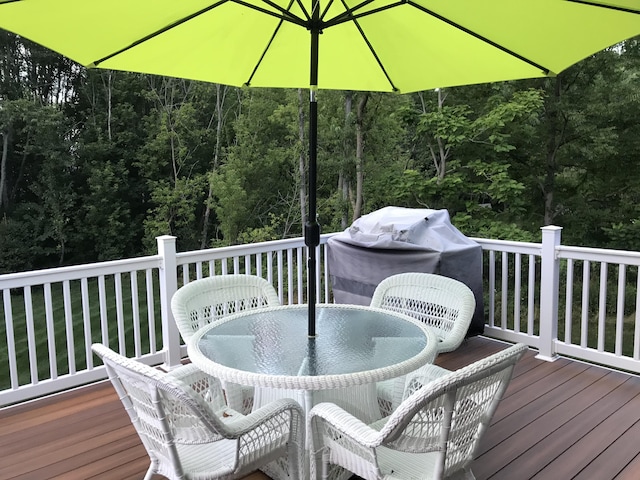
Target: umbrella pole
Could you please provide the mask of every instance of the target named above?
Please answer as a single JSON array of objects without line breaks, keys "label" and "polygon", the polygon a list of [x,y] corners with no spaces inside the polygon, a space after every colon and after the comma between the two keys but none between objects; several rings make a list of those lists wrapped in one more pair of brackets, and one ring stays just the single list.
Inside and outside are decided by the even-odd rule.
[{"label": "umbrella pole", "polygon": [[317,214],[316,200],[317,154],[316,150],[317,146],[317,103],[315,97],[315,90],[311,91],[310,109],[309,160],[308,185],[308,217],[305,226],[305,243],[308,248],[308,280],[307,284],[308,290],[308,333],[309,337],[315,337],[316,277],[316,248],[320,242],[320,228],[316,218]]},{"label": "umbrella pole", "polygon": [[[316,27],[311,29],[310,95],[309,116],[309,161],[308,184],[308,205],[307,220],[305,224],[305,243],[308,249],[308,275],[307,280],[308,296],[308,338],[315,338],[316,332],[316,250],[320,242],[320,229],[317,219],[316,193],[317,183],[317,103],[316,97],[318,78],[318,51],[319,31]],[[314,18],[319,17],[319,6],[316,1],[313,13]]]}]

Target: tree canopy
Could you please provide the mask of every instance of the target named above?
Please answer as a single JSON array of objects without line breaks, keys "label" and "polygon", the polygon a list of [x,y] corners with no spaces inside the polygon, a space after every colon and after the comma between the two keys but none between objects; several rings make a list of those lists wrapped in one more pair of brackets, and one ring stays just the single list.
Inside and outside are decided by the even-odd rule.
[{"label": "tree canopy", "polygon": [[[180,250],[301,236],[306,209],[308,93],[284,89],[244,89],[179,79],[104,70],[86,70],[63,57],[0,30],[0,273],[120,258],[154,252],[156,235],[176,234]],[[467,236],[537,241],[540,227],[549,224],[564,226],[564,241],[579,245],[640,249],[640,190],[636,187],[640,174],[640,42],[634,39],[585,59],[554,78],[475,85],[400,95],[369,92],[318,91],[318,219],[324,232],[343,230],[358,216],[388,205],[449,210],[454,224]]]}]

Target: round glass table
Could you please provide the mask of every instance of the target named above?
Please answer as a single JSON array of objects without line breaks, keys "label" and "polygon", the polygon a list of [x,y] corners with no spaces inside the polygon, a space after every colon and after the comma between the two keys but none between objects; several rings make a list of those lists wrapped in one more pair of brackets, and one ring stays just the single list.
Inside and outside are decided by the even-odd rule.
[{"label": "round glass table", "polygon": [[368,384],[401,376],[434,360],[437,342],[433,333],[421,323],[402,314],[370,307],[338,304],[318,304],[317,309],[316,338],[307,337],[307,305],[288,305],[246,311],[204,327],[189,340],[188,350],[191,361],[204,371],[225,381],[257,387],[311,391],[339,389]]},{"label": "round glass table", "polygon": [[[307,305],[288,305],[244,311],[202,328],[188,342],[189,357],[198,368],[226,382],[255,387],[253,409],[258,408],[278,398],[290,397],[296,399],[307,413],[315,404],[325,401],[333,402],[367,423],[377,420],[380,416],[376,392],[376,382],[400,377],[434,360],[436,355],[437,339],[427,326],[405,315],[372,307],[338,304],[318,304],[316,312],[316,338],[308,338]],[[286,478],[285,469],[277,468],[268,473],[274,478]]]}]

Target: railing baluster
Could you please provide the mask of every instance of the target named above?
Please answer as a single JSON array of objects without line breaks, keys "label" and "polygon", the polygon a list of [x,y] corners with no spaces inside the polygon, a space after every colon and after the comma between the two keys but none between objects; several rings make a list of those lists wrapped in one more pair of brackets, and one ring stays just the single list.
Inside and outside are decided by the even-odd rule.
[{"label": "railing baluster", "polygon": [[[320,276],[321,270],[321,269],[316,266],[315,273],[316,278],[315,285],[315,294],[316,302],[318,302],[320,298],[321,282]],[[319,245],[315,247],[317,262],[320,258],[320,249]]]},{"label": "railing baluster", "polygon": [[270,251],[267,254],[267,279],[272,285],[274,281],[273,274],[273,253],[274,252]]},{"label": "railing baluster", "polygon": [[329,263],[327,255],[328,251],[328,246],[326,244],[321,245],[323,253],[324,277],[325,278],[324,285],[324,289],[325,293],[324,302],[326,303],[330,303],[330,291],[331,281],[329,271]]},{"label": "railing baluster", "polygon": [[263,277],[262,253],[258,253],[257,255],[256,253],[256,275],[260,277]]},{"label": "railing baluster", "polygon": [[565,343],[570,344],[572,343],[572,327],[573,321],[572,317],[573,313],[573,271],[574,263],[573,259],[568,259],[567,262],[566,290],[565,297],[565,332],[564,339]]},{"label": "railing baluster", "polygon": [[625,296],[626,274],[626,265],[619,265],[618,278],[618,284],[616,314],[615,352],[616,355],[621,356],[623,349],[624,317],[625,309]]},{"label": "railing baluster", "polygon": [[249,255],[245,255],[244,257],[244,261],[245,269],[244,273],[248,275],[252,274],[252,267],[251,256]]},{"label": "railing baluster", "polygon": [[635,322],[634,335],[633,358],[636,360],[640,360],[640,267],[636,267],[636,287],[635,310]]},{"label": "railing baluster", "polygon": [[581,322],[581,347],[586,348],[588,343],[588,331],[589,309],[590,272],[590,261],[583,261],[583,284]]},{"label": "railing baluster", "polygon": [[11,302],[11,296],[10,289],[3,289],[3,300],[5,319],[7,345],[9,369],[10,383],[12,389],[18,389],[19,385],[19,381],[17,365],[15,342],[15,336],[12,319],[13,317],[13,312]]},{"label": "railing baluster", "polygon": [[116,273],[114,277],[115,298],[116,314],[118,337],[118,346],[120,354],[126,356],[127,354],[126,349],[124,320],[123,309],[122,280],[121,273]]},{"label": "railing baluster", "polygon": [[153,272],[150,268],[145,270],[146,286],[146,300],[147,312],[148,332],[150,349],[150,353],[156,353],[157,350],[156,345],[155,311],[154,300],[154,291]]},{"label": "railing baluster", "polygon": [[81,297],[82,313],[84,333],[84,337],[85,349],[84,349],[87,368],[89,369],[93,368],[93,355],[91,349],[92,337],[91,320],[88,287],[88,281],[86,277],[81,278]]},{"label": "railing baluster", "polygon": [[73,374],[76,373],[75,347],[74,337],[73,314],[71,300],[70,281],[66,279],[63,283],[64,314],[66,330],[68,358],[68,364],[69,374]]},{"label": "railing baluster", "polygon": [[509,289],[508,285],[509,281],[508,267],[509,265],[507,252],[502,252],[501,271],[501,328],[505,331],[508,327],[508,299]]},{"label": "railing baluster", "polygon": [[49,352],[50,378],[55,379],[58,377],[56,348],[55,335],[55,325],[53,311],[53,305],[51,287],[51,283],[45,283],[43,286],[45,313],[45,320],[47,332],[47,343]]},{"label": "railing baluster", "polygon": [[295,283],[293,277],[294,272],[293,267],[293,251],[290,247],[286,250],[287,282],[287,303],[290,304],[294,303],[294,287]]},{"label": "railing baluster", "polygon": [[278,291],[279,297],[283,302],[284,298],[283,274],[283,254],[282,250],[277,250],[277,268],[276,272],[277,276]]},{"label": "railing baluster", "polygon": [[140,358],[142,354],[141,337],[141,330],[139,310],[138,288],[137,271],[133,270],[130,274],[131,302],[132,315],[134,339],[134,353],[136,358]]},{"label": "railing baluster", "polygon": [[105,345],[109,346],[108,316],[107,311],[107,307],[105,277],[103,274],[98,277],[99,306],[100,314],[100,323],[102,343]]},{"label": "railing baluster", "polygon": [[182,279],[183,285],[187,284],[191,281],[190,276],[190,264],[186,264],[182,266]]},{"label": "railing baluster", "polygon": [[489,253],[489,270],[488,274],[489,278],[489,325],[494,328],[495,324],[495,251],[491,250]]},{"label": "railing baluster", "polygon": [[521,331],[521,311],[520,313],[521,305],[521,271],[522,267],[521,262],[521,254],[516,252],[514,262],[515,260],[514,269],[515,273],[514,278],[514,311],[513,315],[514,321],[514,331],[518,333]]},{"label": "railing baluster", "polygon": [[300,304],[304,303],[304,294],[305,294],[303,281],[304,277],[304,272],[305,264],[303,256],[305,250],[302,248],[296,248],[296,257],[297,281],[298,299],[298,303]]},{"label": "railing baluster", "polygon": [[535,283],[536,275],[536,257],[533,255],[529,255],[528,282],[528,310],[527,333],[530,336],[534,335],[536,312],[535,306],[536,298],[536,281]]},{"label": "railing baluster", "polygon": [[28,349],[29,366],[31,379],[31,382],[35,384],[39,382],[38,373],[38,366],[36,346],[33,312],[33,307],[31,291],[31,287],[28,286],[23,289],[24,295],[24,302],[26,326]]},{"label": "railing baluster", "polygon": [[608,276],[607,264],[601,261],[600,268],[599,296],[598,309],[597,345],[598,351],[603,352],[605,349],[605,335],[606,313],[607,280]]}]

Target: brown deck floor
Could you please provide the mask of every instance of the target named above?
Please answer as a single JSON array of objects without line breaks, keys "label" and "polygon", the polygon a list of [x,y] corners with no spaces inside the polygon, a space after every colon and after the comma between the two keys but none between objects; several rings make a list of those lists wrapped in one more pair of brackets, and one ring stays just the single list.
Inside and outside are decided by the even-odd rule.
[{"label": "brown deck floor", "polygon": [[[473,467],[477,479],[622,480],[640,480],[640,378],[594,366],[561,358],[554,362],[535,360],[535,352],[530,350],[517,366],[511,383],[497,411],[492,425],[483,441],[481,452]],[[109,382],[102,383],[0,410],[0,479],[101,479],[112,480],[143,479],[149,460]],[[481,337],[470,339],[455,352],[440,356],[437,363],[449,369],[455,369],[504,348],[505,344]],[[265,475],[258,473],[250,476],[250,480],[263,480]]]}]

